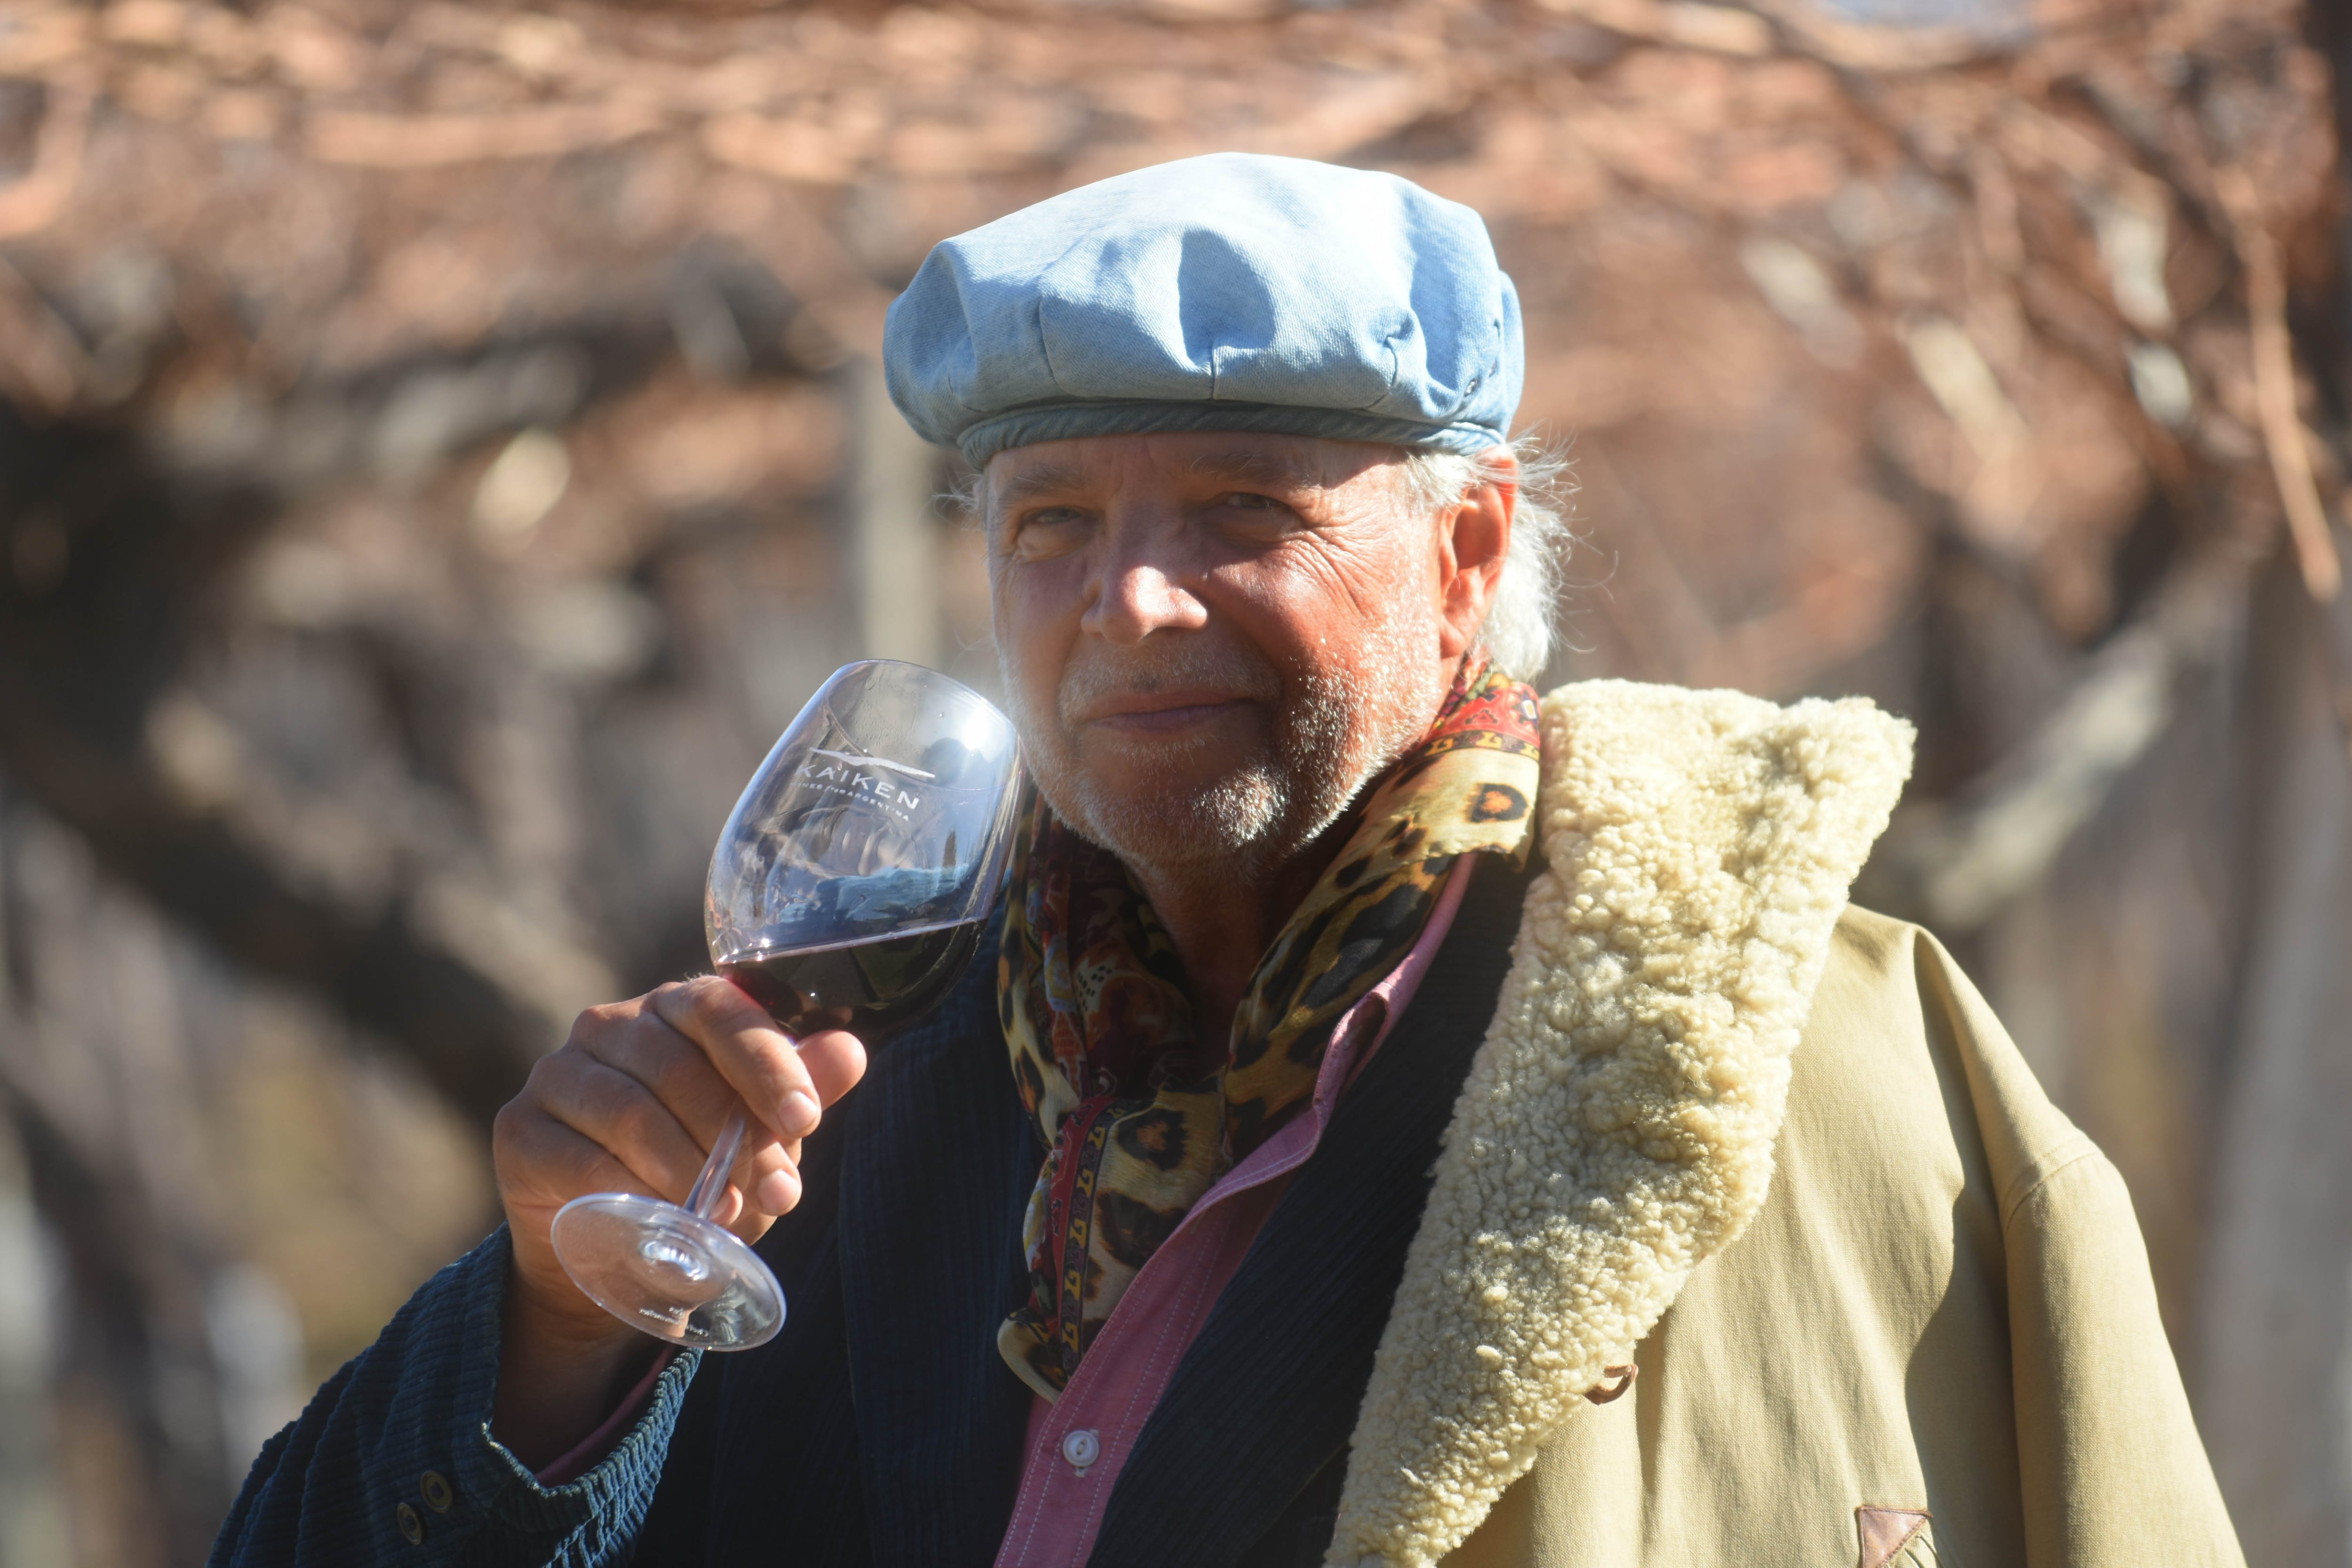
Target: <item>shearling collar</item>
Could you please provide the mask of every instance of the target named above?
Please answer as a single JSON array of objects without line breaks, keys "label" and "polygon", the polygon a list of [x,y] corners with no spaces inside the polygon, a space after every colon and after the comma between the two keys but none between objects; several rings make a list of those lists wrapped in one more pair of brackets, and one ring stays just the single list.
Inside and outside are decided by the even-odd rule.
[{"label": "shearling collar", "polygon": [[1544,699],[1540,830],[1548,868],[1533,882],[1497,1009],[1458,1101],[1356,1426],[1330,1563],[1421,1568],[1461,1544],[1611,1365],[1625,1364],[1699,1262],[1736,1239],[1765,1200],[1797,1040],[1853,879],[1885,825],[1910,769],[1912,727],[1858,699],[1780,706],[1737,693],[1595,681],[1564,687]]}]

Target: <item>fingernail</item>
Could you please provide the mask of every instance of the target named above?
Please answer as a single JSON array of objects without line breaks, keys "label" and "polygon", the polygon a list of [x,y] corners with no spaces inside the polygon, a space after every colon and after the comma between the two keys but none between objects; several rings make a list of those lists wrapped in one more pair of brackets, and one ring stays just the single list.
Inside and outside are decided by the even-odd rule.
[{"label": "fingernail", "polygon": [[798,1186],[793,1177],[783,1170],[769,1173],[759,1184],[757,1194],[760,1206],[769,1214],[782,1214],[797,1201]]},{"label": "fingernail", "polygon": [[820,1106],[805,1091],[794,1091],[783,1101],[782,1113],[786,1131],[797,1136],[804,1136],[814,1130],[821,1117]]}]

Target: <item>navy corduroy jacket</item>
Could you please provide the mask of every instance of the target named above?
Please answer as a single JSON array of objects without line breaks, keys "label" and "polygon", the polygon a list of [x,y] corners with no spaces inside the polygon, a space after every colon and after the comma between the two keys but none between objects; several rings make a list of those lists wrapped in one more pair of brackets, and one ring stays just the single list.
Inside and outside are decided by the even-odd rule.
[{"label": "navy corduroy jacket", "polygon": [[[1025,1289],[1019,1230],[1042,1151],[1015,1095],[995,1019],[993,949],[982,949],[956,993],[931,1020],[877,1047],[866,1076],[803,1148],[803,1199],[759,1244],[784,1288],[791,1314],[776,1340],[740,1355],[679,1355],[661,1376],[645,1412],[605,1460],[569,1485],[544,1488],[489,1433],[509,1247],[503,1229],[420,1288],[374,1344],[339,1372],[259,1456],[215,1545],[213,1568],[506,1568],[711,1567],[760,1563],[887,1568],[986,1568],[998,1551],[1018,1487],[1030,1394],[998,1358],[994,1331]],[[1350,1432],[1446,1124],[1507,971],[1528,877],[1490,859],[1480,866],[1452,930],[1389,1042],[1362,1070],[1190,1348],[1116,1483],[1091,1561],[1121,1568],[1301,1568],[1318,1563],[1330,1539]]]}]

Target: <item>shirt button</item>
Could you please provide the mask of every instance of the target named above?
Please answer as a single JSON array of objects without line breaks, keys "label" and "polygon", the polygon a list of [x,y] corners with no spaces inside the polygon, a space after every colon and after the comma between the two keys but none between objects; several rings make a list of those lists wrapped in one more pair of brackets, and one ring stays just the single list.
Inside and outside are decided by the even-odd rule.
[{"label": "shirt button", "polygon": [[1071,1431],[1063,1439],[1061,1452],[1066,1460],[1076,1468],[1082,1471],[1093,1464],[1101,1452],[1098,1433],[1089,1428]]},{"label": "shirt button", "polygon": [[422,1545],[425,1536],[423,1521],[415,1508],[404,1501],[396,1508],[395,1516],[400,1533],[413,1545]]},{"label": "shirt button", "polygon": [[448,1480],[437,1471],[427,1470],[420,1477],[420,1489],[426,1503],[435,1512],[447,1512],[454,1503],[454,1491]]}]

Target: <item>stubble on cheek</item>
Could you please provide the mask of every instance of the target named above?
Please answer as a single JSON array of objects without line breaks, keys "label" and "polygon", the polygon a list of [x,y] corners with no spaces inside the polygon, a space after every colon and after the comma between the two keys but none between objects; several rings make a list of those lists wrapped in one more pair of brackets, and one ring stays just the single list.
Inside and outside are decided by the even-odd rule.
[{"label": "stubble on cheek", "polygon": [[[1304,852],[1341,816],[1365,784],[1400,757],[1424,732],[1444,692],[1436,683],[1432,629],[1391,621],[1369,630],[1352,668],[1295,671],[1286,679],[1260,659],[1178,644],[1146,657],[1135,650],[1080,657],[1045,702],[1015,649],[1004,653],[1006,687],[1034,776],[1049,805],[1073,829],[1140,871],[1172,873],[1211,867],[1247,881]],[[1265,695],[1259,710],[1267,718],[1259,742],[1213,762],[1202,754],[1232,742],[1196,737],[1084,742],[1074,715],[1107,691],[1150,691],[1197,681]]]},{"label": "stubble on cheek", "polygon": [[[1229,862],[1265,837],[1285,805],[1283,747],[1278,731],[1286,700],[1281,675],[1260,658],[1197,643],[1172,642],[1155,647],[1081,651],[1074,656],[1049,695],[1037,689],[1044,682],[1009,648],[1003,661],[1013,717],[1024,739],[1033,777],[1050,805],[1073,829],[1139,869],[1171,869],[1203,861]],[[1243,695],[1262,716],[1255,742],[1234,739],[1235,720],[1197,731],[1158,738],[1088,730],[1077,718],[1106,697],[1150,694],[1194,684]]]}]

